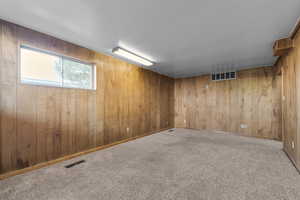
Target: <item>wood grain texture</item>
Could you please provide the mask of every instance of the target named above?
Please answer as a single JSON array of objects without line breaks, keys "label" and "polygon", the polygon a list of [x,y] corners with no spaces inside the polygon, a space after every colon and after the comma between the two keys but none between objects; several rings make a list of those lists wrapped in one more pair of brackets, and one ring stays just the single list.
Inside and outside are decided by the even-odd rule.
[{"label": "wood grain texture", "polygon": [[[174,106],[174,91],[169,89],[174,85],[174,80],[170,78],[122,61],[34,31],[0,20],[0,108],[1,112],[0,119],[0,173],[21,169],[66,156],[123,140],[140,136],[152,132],[167,128],[173,128]],[[71,89],[28,85],[20,84],[18,60],[19,54],[19,48],[21,44],[47,50],[82,60],[88,62],[95,63],[97,74],[97,87],[95,91],[91,90]]]},{"label": "wood grain texture", "polygon": [[273,46],[273,55],[276,56],[282,56],[289,52],[293,47],[294,46],[293,44],[293,40],[290,38],[284,38],[280,39],[276,41],[275,42]]},{"label": "wood grain texture", "polygon": [[[298,32],[293,33],[294,44],[294,48],[286,55],[281,57],[276,64],[276,67],[281,68],[282,80],[282,127],[284,148],[285,152],[289,155],[290,159],[294,162],[295,166],[300,170],[300,77],[300,32],[297,28]],[[294,142],[294,148],[292,147]]]},{"label": "wood grain texture", "polygon": [[[59,162],[65,161],[70,159],[97,151],[112,147],[113,146],[117,145],[131,141],[147,136],[157,133],[157,131],[156,131],[152,132],[150,132],[145,134],[133,137],[115,142],[105,145],[101,145],[97,147],[82,151],[77,153],[71,154],[52,160],[44,162],[39,163],[35,165],[28,167],[12,171],[2,174],[0,174],[0,180],[3,180],[8,178],[14,176],[22,174],[38,169],[55,164]],[[166,129],[160,129],[162,130],[157,130],[160,131],[158,132],[168,130]]]},{"label": "wood grain texture", "polygon": [[13,170],[17,168],[17,130],[16,125],[17,121],[16,112],[16,104],[17,100],[16,96],[17,88],[17,52],[16,27],[15,25],[11,25],[5,22],[0,23],[0,134],[0,160],[0,171],[6,171]]},{"label": "wood grain texture", "polygon": [[[105,145],[114,144],[164,129],[176,127],[218,130],[232,132],[247,136],[276,139],[281,141],[281,130],[285,131],[284,138],[285,148],[292,156],[296,162],[300,156],[300,139],[297,135],[299,123],[298,110],[299,81],[296,77],[298,70],[299,49],[298,45],[282,60],[277,68],[282,68],[282,80],[274,68],[268,67],[246,70],[238,72],[238,80],[211,82],[209,76],[180,79],[175,80],[142,68],[61,40],[0,20],[0,151],[0,173],[10,172],[17,169],[23,169],[32,166],[94,149],[100,148]],[[59,88],[27,85],[20,84],[19,79],[18,53],[20,44],[24,44],[54,52],[89,62],[95,63],[97,74],[97,87],[96,91],[88,90]],[[281,104],[281,86],[286,97],[286,103]],[[296,149],[291,150],[290,145],[291,141],[295,141]],[[247,128],[241,128],[241,124],[247,125]],[[283,128],[281,122],[283,118]]]},{"label": "wood grain texture", "polygon": [[[224,81],[211,81],[208,75],[197,77],[180,79],[176,79],[175,84],[175,127],[198,129],[204,129],[224,131],[236,133],[246,136],[281,140],[281,79],[276,75],[271,67],[264,67],[249,70],[245,70],[238,72],[236,80]],[[248,126],[245,128],[240,127],[242,124]]]}]

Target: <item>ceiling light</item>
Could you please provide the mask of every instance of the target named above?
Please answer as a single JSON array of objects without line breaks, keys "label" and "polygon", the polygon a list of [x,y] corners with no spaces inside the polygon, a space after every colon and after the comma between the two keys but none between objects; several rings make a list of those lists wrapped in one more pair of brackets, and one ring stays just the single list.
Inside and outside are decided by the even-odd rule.
[{"label": "ceiling light", "polygon": [[128,51],[119,47],[115,47],[117,48],[114,48],[112,52],[113,52],[113,53],[126,58],[130,60],[134,61],[146,66],[152,66],[154,63],[142,57]]}]

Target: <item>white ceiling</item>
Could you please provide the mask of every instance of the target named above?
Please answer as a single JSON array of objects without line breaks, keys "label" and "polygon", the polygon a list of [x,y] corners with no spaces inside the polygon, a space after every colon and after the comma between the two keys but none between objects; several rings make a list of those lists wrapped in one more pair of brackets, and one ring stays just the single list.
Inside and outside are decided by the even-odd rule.
[{"label": "white ceiling", "polygon": [[156,62],[155,66],[148,68],[154,71],[174,77],[187,77],[222,70],[233,70],[274,64],[275,59],[272,55],[272,45],[274,40],[287,36],[297,20],[300,9],[300,0],[187,0],[73,0],[51,0],[47,1],[35,0],[0,0],[0,18],[31,28],[94,50],[109,54],[112,48],[119,46],[128,49]]}]

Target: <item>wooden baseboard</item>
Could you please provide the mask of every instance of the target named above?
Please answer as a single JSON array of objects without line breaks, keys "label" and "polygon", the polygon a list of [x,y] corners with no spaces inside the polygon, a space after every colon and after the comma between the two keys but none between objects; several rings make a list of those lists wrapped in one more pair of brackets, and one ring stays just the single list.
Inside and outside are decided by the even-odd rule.
[{"label": "wooden baseboard", "polygon": [[282,149],[283,151],[287,156],[298,172],[300,175],[300,169],[297,165],[295,161],[290,155],[288,152],[288,150],[287,152],[284,148]]},{"label": "wooden baseboard", "polygon": [[282,141],[280,139],[267,137],[259,136],[253,136],[245,135],[241,133],[237,132],[231,132],[219,130],[205,129],[190,128],[182,127],[176,127],[174,128],[179,128],[192,130],[201,131],[211,131],[221,133],[227,134],[231,134],[239,136],[248,137],[250,138],[265,139],[278,141]]},{"label": "wooden baseboard", "polygon": [[101,146],[84,151],[76,153],[69,155],[53,160],[41,163],[22,169],[9,172],[0,175],[0,180],[1,180],[14,176],[22,174],[38,169],[48,166],[64,161],[80,156],[97,151],[104,149],[120,144],[124,143],[141,138],[147,136],[163,131],[170,129],[172,128],[165,128],[155,131],[151,132],[138,136],[122,140],[109,144]]}]

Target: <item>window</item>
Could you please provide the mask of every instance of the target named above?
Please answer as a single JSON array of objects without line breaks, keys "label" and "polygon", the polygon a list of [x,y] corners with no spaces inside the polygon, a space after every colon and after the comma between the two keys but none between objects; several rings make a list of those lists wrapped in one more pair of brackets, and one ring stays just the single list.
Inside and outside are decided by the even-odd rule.
[{"label": "window", "polygon": [[21,46],[21,56],[20,60],[21,70],[21,83],[28,84],[40,85],[62,87],[71,88],[92,89],[96,89],[95,84],[95,68],[93,64],[86,63],[73,59],[39,50],[23,46]]}]

